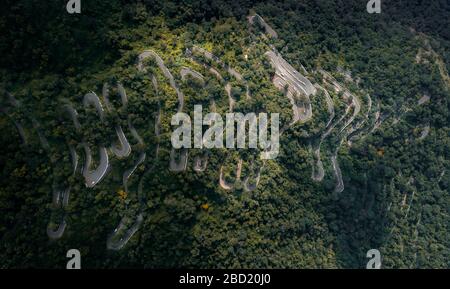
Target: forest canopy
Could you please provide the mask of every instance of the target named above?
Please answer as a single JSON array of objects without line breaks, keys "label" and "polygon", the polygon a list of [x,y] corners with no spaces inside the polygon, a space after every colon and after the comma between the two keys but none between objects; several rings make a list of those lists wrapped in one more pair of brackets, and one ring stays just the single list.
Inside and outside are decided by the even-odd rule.
[{"label": "forest canopy", "polygon": [[[450,3],[444,0],[382,1],[381,14],[368,14],[365,1],[315,0],[296,1],[156,0],[82,0],[82,13],[68,14],[65,1],[6,0],[0,13],[0,142],[0,268],[65,268],[67,249],[76,248],[81,252],[84,268],[366,268],[368,249],[380,250],[383,268],[448,268],[450,259],[449,216],[450,200],[449,195]],[[229,111],[280,113],[280,153],[275,160],[260,161],[260,150],[224,149],[177,151],[170,146],[171,116],[181,109],[192,116],[195,104],[225,116]]]}]

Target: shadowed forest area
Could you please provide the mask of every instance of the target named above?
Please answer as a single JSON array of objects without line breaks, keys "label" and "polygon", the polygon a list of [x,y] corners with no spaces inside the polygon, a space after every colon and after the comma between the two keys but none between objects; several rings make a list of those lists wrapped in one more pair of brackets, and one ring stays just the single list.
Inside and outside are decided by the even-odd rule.
[{"label": "shadowed forest area", "polygon": [[[382,257],[382,268],[448,268],[450,257],[449,213],[450,205],[449,189],[450,7],[448,0],[404,1],[382,0],[381,14],[368,14],[365,1],[308,0],[268,1],[236,1],[82,0],[82,14],[67,14],[65,1],[6,0],[0,13],[0,125],[0,268],[65,268],[67,250],[75,248],[81,251],[83,268],[366,268],[368,249],[379,249]],[[202,104],[205,112],[280,113],[280,153],[274,160],[261,161],[258,150],[224,149],[177,151],[171,148],[171,115],[181,110],[191,115],[196,104]]]}]

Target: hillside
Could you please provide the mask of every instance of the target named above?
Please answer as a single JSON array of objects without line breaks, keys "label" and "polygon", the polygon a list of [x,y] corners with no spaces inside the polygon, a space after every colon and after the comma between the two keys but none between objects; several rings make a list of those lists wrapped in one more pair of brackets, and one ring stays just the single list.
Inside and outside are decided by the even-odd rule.
[{"label": "hillside", "polygon": [[[82,14],[67,14],[64,2],[8,0],[0,22],[1,143],[0,148],[0,255],[2,268],[31,267],[64,268],[68,248],[80,249],[84,268],[365,268],[367,250],[380,249],[384,268],[448,268],[450,259],[449,216],[449,153],[450,45],[449,32],[450,7],[447,1],[407,1],[383,1],[381,14],[368,14],[365,1],[119,1],[83,1]],[[279,153],[275,159],[261,159],[264,149],[222,148],[204,149],[176,149],[171,146],[172,116],[181,111],[194,118],[195,105],[202,105],[203,114],[252,113],[279,113],[280,123]]]}]

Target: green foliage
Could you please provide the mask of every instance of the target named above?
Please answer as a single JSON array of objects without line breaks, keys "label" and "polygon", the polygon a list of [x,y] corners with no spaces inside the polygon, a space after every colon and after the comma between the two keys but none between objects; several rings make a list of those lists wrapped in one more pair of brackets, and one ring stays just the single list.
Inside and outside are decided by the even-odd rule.
[{"label": "green foliage", "polygon": [[[380,15],[368,15],[361,1],[181,1],[84,1],[82,15],[65,14],[65,2],[7,0],[0,19],[0,85],[22,100],[24,107],[15,109],[11,114],[31,126],[26,112],[35,111],[52,145],[51,154],[40,148],[38,136],[30,131],[30,145],[23,146],[13,124],[3,113],[0,119],[0,212],[0,256],[3,268],[22,267],[64,268],[68,248],[77,248],[81,251],[84,267],[212,268],[365,268],[366,252],[374,247],[381,251],[384,268],[447,268],[450,260],[449,228],[449,90],[438,62],[416,63],[415,58],[424,38],[417,38],[418,32],[425,32],[441,62],[450,70],[448,4],[389,1]],[[361,91],[368,92],[373,100],[368,127],[362,128],[364,136],[340,148],[339,157],[345,188],[341,194],[333,193],[334,181],[327,158],[339,137],[333,134],[323,145],[323,163],[327,173],[322,183],[311,181],[311,146],[328,121],[327,105],[322,91],[311,99],[314,115],[312,120],[287,129],[280,140],[281,151],[277,159],[266,162],[257,190],[246,192],[239,186],[231,193],[218,187],[219,171],[227,156],[226,150],[212,150],[206,172],[198,174],[189,169],[184,173],[169,172],[167,168],[170,151],[170,114],[163,115],[160,154],[151,174],[144,178],[145,216],[143,226],[120,252],[107,251],[105,241],[127,210],[136,210],[138,194],[117,194],[122,185],[122,172],[136,161],[137,155],[130,159],[112,161],[113,170],[95,189],[87,189],[80,173],[72,177],[66,142],[77,145],[77,151],[82,151],[81,140],[87,138],[90,145],[111,143],[116,123],[127,127],[128,116],[148,146],[133,144],[133,151],[144,152],[153,160],[158,140],[154,128],[158,109],[176,112],[178,96],[150,57],[146,74],[136,69],[136,56],[145,49],[151,49],[161,55],[169,69],[177,72],[189,63],[183,53],[195,44],[209,50],[229,65],[240,69],[253,98],[246,100],[245,87],[235,84],[230,93],[236,101],[236,111],[279,112],[284,126],[292,120],[292,110],[288,99],[269,82],[275,74],[264,54],[272,43],[296,70],[302,71],[302,63],[310,73],[309,79],[323,85],[321,75],[312,72],[318,68],[334,72],[343,66],[360,79],[359,85],[339,78],[368,105]],[[93,109],[84,109],[81,104],[82,96],[91,90],[100,93],[104,82],[121,82],[127,90],[130,106],[122,111],[113,100],[118,118],[108,115],[102,123]],[[222,83],[235,80],[221,67],[224,80],[209,77],[204,84],[189,75],[185,82],[176,79],[185,93],[188,107],[214,99],[221,114],[227,111],[229,102]],[[68,211],[68,226],[62,240],[49,241],[45,231],[49,220],[53,178],[67,181],[73,186]],[[279,40],[268,40],[251,30],[246,18],[250,9],[263,16],[279,34]],[[76,133],[70,120],[61,120],[58,110],[61,99],[70,100],[79,112],[85,131]],[[328,88],[338,116],[346,109],[341,95]],[[414,138],[415,129],[424,124],[430,125],[430,134],[424,139]],[[374,113],[379,108],[384,122],[372,132]],[[431,101],[418,107],[417,100],[424,94],[431,94]],[[150,74],[161,83],[159,92],[154,91]],[[48,154],[61,161],[55,169],[48,159]],[[207,76],[207,68],[197,65],[196,70]],[[132,181],[130,187],[135,193],[139,183]]]}]

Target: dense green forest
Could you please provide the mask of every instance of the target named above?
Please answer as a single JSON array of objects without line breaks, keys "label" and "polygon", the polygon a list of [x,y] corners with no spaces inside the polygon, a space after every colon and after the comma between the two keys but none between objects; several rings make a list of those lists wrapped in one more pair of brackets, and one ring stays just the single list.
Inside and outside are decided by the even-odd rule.
[{"label": "dense green forest", "polygon": [[[0,268],[65,268],[67,250],[77,248],[82,254],[82,268],[366,268],[368,249],[380,250],[383,268],[448,268],[450,264],[450,178],[449,171],[450,135],[449,118],[450,82],[450,3],[445,0],[382,1],[382,13],[368,14],[365,0],[212,1],[178,0],[82,0],[82,14],[67,14],[66,1],[6,0],[0,13],[0,213]],[[174,169],[170,117],[180,109],[180,94],[183,99],[183,110],[191,115],[195,104],[202,104],[205,110],[224,114],[228,111],[281,113],[280,153],[274,160],[261,161],[258,150],[238,149],[189,150],[186,169]],[[276,87],[276,78],[290,77],[277,71],[277,57],[288,63],[283,67],[301,74],[314,86],[314,94],[295,94],[293,86]],[[90,164],[101,168],[105,152],[109,162],[98,184],[87,183]],[[131,148],[122,154],[118,149],[119,127]],[[207,158],[206,170],[197,167],[194,160]],[[296,107],[304,109],[299,121],[293,121]],[[183,163],[183,152],[176,152],[178,163]]]}]

